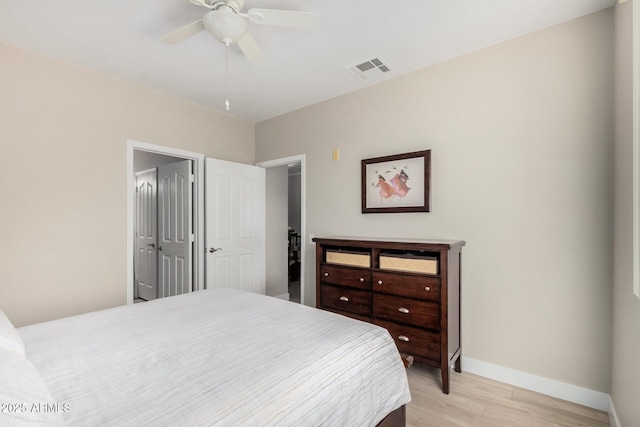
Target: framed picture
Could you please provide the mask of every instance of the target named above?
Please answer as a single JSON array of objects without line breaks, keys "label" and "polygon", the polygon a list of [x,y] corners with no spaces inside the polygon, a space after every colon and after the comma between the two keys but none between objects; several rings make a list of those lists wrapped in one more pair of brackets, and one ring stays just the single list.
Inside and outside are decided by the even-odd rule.
[{"label": "framed picture", "polygon": [[415,212],[430,212],[430,176],[431,150],[421,151],[362,160],[361,164],[362,188],[362,213],[392,213]]}]

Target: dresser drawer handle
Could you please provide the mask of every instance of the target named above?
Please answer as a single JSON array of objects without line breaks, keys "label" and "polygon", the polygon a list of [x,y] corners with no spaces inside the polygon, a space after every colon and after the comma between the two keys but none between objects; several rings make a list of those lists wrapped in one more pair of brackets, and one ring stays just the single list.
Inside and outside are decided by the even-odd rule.
[{"label": "dresser drawer handle", "polygon": [[403,335],[401,335],[397,338],[401,341],[405,342],[409,342],[409,338]]},{"label": "dresser drawer handle", "polygon": [[329,274],[330,273],[326,272],[324,274],[325,277],[329,276]]},{"label": "dresser drawer handle", "polygon": [[428,292],[430,291],[430,287],[428,285],[426,288],[425,286],[425,291]]},{"label": "dresser drawer handle", "polygon": [[340,301],[348,302],[349,300],[349,298],[345,296],[341,296],[340,299]]},{"label": "dresser drawer handle", "polygon": [[405,314],[409,314],[409,309],[402,307],[398,309],[398,311]]},{"label": "dresser drawer handle", "polygon": [[383,283],[383,281],[382,280],[378,280],[377,284],[378,283],[380,285],[384,284]]},{"label": "dresser drawer handle", "polygon": [[360,283],[361,282],[364,282],[364,278],[359,278]]}]

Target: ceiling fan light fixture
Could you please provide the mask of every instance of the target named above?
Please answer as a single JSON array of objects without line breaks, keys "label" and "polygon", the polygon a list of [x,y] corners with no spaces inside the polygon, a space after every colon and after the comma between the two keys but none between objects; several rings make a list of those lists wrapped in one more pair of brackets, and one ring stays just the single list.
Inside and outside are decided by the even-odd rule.
[{"label": "ceiling fan light fixture", "polygon": [[203,23],[205,27],[217,40],[226,44],[236,43],[247,31],[248,24],[244,18],[237,14],[229,6],[223,6],[206,14],[203,19]]}]

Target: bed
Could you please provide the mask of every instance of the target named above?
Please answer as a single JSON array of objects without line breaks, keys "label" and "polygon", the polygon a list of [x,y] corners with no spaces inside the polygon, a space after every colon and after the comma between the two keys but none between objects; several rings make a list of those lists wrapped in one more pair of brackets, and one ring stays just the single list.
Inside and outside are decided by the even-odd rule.
[{"label": "bed", "polygon": [[404,425],[404,409],[410,398],[406,372],[393,340],[385,329],[335,314],[266,296],[230,289],[214,289],[99,311],[15,329],[6,317],[0,319],[0,425],[29,424],[83,426],[105,425],[122,426],[205,426],[355,426]]}]

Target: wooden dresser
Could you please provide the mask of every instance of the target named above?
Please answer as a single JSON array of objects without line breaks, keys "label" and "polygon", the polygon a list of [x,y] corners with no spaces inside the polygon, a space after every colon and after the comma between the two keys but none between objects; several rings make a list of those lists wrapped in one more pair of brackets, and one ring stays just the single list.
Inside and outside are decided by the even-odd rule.
[{"label": "wooden dresser", "polygon": [[413,356],[415,360],[441,369],[443,392],[449,394],[449,373],[452,364],[457,372],[461,372],[460,294],[461,288],[461,251],[465,241],[406,240],[399,241],[341,237],[329,238],[316,238],[316,295],[317,307],[384,327],[389,331],[401,353]]}]

